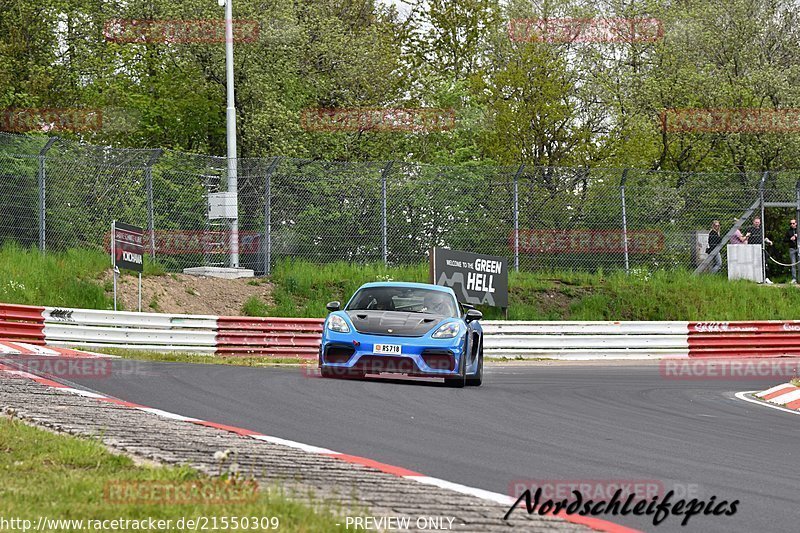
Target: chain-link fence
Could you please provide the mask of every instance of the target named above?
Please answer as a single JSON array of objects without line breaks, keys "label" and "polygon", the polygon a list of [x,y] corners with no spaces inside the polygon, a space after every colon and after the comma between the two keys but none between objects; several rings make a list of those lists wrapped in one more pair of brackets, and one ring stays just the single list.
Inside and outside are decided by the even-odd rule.
[{"label": "chain-link fence", "polygon": [[[502,167],[476,166],[450,167],[397,162],[332,162],[272,157],[238,160],[239,264],[263,275],[280,259],[295,258],[318,262],[342,261],[399,264],[425,262],[430,248],[436,246],[504,256],[519,270],[562,269],[695,268],[703,261],[711,220],[721,220],[723,237],[736,219],[763,214],[768,237],[781,242],[780,236],[800,205],[796,172],[756,173],[689,173],[628,169],[534,168],[521,165]],[[213,218],[208,201],[227,187],[226,159],[161,150],[119,149],[84,145],[60,139],[0,133],[0,242],[12,241],[46,250],[85,247],[107,249],[113,219],[148,228],[148,252],[172,272],[191,266],[228,265],[231,254],[228,220]],[[772,253],[789,257],[778,241]]]}]

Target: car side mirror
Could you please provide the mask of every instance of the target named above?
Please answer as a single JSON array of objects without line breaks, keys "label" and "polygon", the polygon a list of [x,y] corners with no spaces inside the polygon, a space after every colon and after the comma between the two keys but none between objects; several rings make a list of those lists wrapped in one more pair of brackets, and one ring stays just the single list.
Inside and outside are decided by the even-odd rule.
[{"label": "car side mirror", "polygon": [[474,309],[469,309],[466,313],[464,319],[467,323],[478,320],[482,319],[483,315],[481,311]]},{"label": "car side mirror", "polygon": [[340,309],[341,305],[339,301],[330,301],[326,306],[327,309],[332,312],[337,311]]}]

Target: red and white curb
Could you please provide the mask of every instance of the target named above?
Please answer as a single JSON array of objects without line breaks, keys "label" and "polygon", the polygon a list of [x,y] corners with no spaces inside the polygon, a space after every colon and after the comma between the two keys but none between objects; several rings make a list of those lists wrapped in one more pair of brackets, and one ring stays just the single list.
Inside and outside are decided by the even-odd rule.
[{"label": "red and white curb", "polygon": [[17,341],[2,340],[0,343],[0,356],[20,355],[29,356],[60,357],[83,358],[95,358],[104,357],[115,358],[116,356],[107,355],[50,346],[45,346]]},{"label": "red and white curb", "polygon": [[[360,465],[426,485],[430,485],[478,498],[482,500],[509,506],[513,505],[516,499],[508,495],[468,486],[429,476],[400,467],[379,462],[368,458],[346,454],[320,447],[262,434],[251,430],[202,420],[148,407],[92,392],[70,387],[55,381],[9,367],[0,363],[0,372],[18,377],[32,380],[43,385],[81,396],[150,413],[168,419],[186,422],[227,431],[242,436],[273,444],[281,445],[301,450],[305,452],[319,454],[354,464]],[[569,515],[556,515],[548,513],[567,522],[585,526],[595,530],[613,533],[641,533],[637,530],[597,518]]]},{"label": "red and white curb", "polygon": [[795,386],[790,383],[786,383],[766,390],[755,395],[763,400],[788,409],[800,411],[800,387]]},{"label": "red and white curb", "polygon": [[[735,394],[736,398],[749,402],[794,414],[800,415],[800,388],[790,383],[784,383],[760,392],[752,391],[739,392]],[[761,401],[753,399],[748,395],[752,395],[760,399]]]}]

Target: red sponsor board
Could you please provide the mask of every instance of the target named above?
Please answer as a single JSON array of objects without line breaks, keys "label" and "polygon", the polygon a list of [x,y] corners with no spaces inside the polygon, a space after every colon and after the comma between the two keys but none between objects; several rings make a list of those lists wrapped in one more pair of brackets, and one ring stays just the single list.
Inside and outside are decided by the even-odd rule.
[{"label": "red sponsor board", "polygon": [[664,379],[677,380],[770,380],[774,379],[785,380],[797,377],[800,366],[800,358],[706,358],[702,359],[691,358],[687,359],[664,359],[659,362],[659,372]]},{"label": "red sponsor board", "polygon": [[743,108],[731,109],[720,108],[710,109],[683,108],[679,109],[666,109],[661,114],[662,128],[664,132],[673,133],[800,133],[800,109],[788,109]]},{"label": "red sponsor board", "polygon": [[326,132],[355,132],[362,131],[385,132],[421,132],[444,131],[452,130],[455,126],[455,111],[451,109],[425,108],[393,109],[377,108],[356,108],[352,109],[304,109],[301,114],[301,127],[307,131]]},{"label": "red sponsor board", "polygon": [[103,112],[99,109],[55,108],[11,108],[0,111],[0,131],[17,132],[51,132],[66,131],[77,132],[96,131],[101,129],[103,124]]},{"label": "red sponsor board", "polygon": [[[558,254],[581,253],[623,253],[625,249],[625,235],[622,230],[603,230],[585,229],[555,230],[544,229],[540,230],[519,230],[519,251],[523,253],[543,253]],[[660,252],[664,247],[664,236],[663,232],[656,230],[627,231],[628,253],[633,254],[647,254]],[[515,247],[516,242],[513,231],[509,239],[511,248]]]},{"label": "red sponsor board", "polygon": [[547,18],[511,19],[509,26],[509,36],[512,41],[519,42],[574,43],[643,42],[654,42],[660,40],[663,36],[663,26],[660,19],[639,17],[633,18],[567,18]]},{"label": "red sponsor board", "polygon": [[[187,20],[111,19],[104,24],[104,36],[107,41],[119,43],[166,43],[170,44],[201,43],[226,43],[226,21],[222,19],[209,19]],[[234,19],[232,23],[233,43],[252,43],[258,41],[260,30],[259,22],[255,20],[244,20]]]},{"label": "red sponsor board", "polygon": [[254,480],[214,479],[200,479],[184,481],[110,481],[104,487],[104,498],[108,503],[117,504],[152,504],[156,505],[173,504],[230,504],[254,502],[258,495],[258,485]]}]

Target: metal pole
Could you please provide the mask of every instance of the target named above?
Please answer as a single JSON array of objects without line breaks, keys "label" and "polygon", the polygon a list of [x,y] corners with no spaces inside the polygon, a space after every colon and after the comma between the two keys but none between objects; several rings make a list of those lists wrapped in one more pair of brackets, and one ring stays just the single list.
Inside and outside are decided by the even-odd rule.
[{"label": "metal pole", "polygon": [[518,182],[519,178],[524,170],[525,166],[523,163],[514,176],[513,185],[513,215],[514,237],[514,263],[515,271],[519,272],[519,203]]},{"label": "metal pole", "polygon": [[40,252],[44,253],[46,249],[46,172],[45,165],[46,161],[45,156],[46,154],[58,138],[57,136],[49,139],[45,146],[39,151],[38,164],[39,213],[39,246]]},{"label": "metal pole", "polygon": [[153,190],[152,167],[156,162],[162,153],[162,149],[155,149],[148,161],[145,171],[148,215],[148,231],[150,238],[150,252],[151,258],[155,259],[154,215],[154,203]]},{"label": "metal pole", "polygon": [[233,33],[232,10],[232,0],[225,0],[226,69],[226,85],[227,93],[226,122],[227,146],[227,162],[228,174],[227,189],[228,193],[232,193],[236,207],[234,218],[230,220],[230,267],[239,268],[238,218],[238,194],[237,171],[236,122],[236,116],[234,90],[233,59]]},{"label": "metal pole", "polygon": [[142,274],[140,271],[138,274],[138,312],[142,312]]},{"label": "metal pole", "polygon": [[626,275],[629,272],[629,252],[628,248],[627,225],[625,189],[626,180],[627,180],[628,169],[627,168],[623,170],[620,187],[621,193],[622,220],[623,228],[623,239],[624,259]]},{"label": "metal pole", "polygon": [[264,252],[264,262],[263,260],[264,275],[269,275],[271,271],[271,177],[277,168],[281,159],[280,157],[275,157],[267,170],[265,174],[264,209],[264,237],[266,242],[266,246]]},{"label": "metal pole", "polygon": [[762,249],[762,282],[765,282],[766,278],[766,263],[765,244],[764,240],[765,236],[765,203],[764,196],[766,180],[768,177],[769,172],[765,171],[760,182],[759,187],[760,209],[761,227],[761,243],[760,245]]},{"label": "metal pole", "polygon": [[387,211],[387,176],[393,165],[393,161],[389,161],[384,168],[381,174],[382,200],[382,253],[384,265],[388,267],[388,234]]},{"label": "metal pole", "polygon": [[796,206],[796,215],[795,220],[800,220],[800,181],[799,179],[796,183],[796,200],[795,198]]},{"label": "metal pole", "polygon": [[114,311],[118,310],[117,309],[117,278],[116,255],[116,222],[115,219],[112,223],[111,242],[111,253],[113,276],[113,289]]}]

